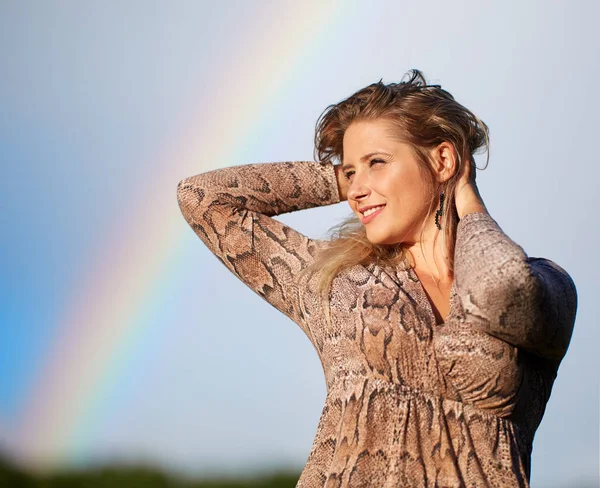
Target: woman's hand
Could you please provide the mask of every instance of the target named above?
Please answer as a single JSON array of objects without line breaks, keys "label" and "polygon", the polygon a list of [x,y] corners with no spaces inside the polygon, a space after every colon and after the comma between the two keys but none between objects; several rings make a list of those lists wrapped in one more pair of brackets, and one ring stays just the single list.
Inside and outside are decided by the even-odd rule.
[{"label": "woman's hand", "polygon": [[336,176],[338,187],[340,197],[340,201],[347,201],[347,195],[349,184],[345,177],[344,177],[342,169],[341,170],[342,164],[337,164],[339,165],[334,165],[334,168]]},{"label": "woman's hand", "polygon": [[474,162],[470,160],[464,165],[455,190],[455,202],[459,219],[462,219],[467,214],[475,212],[488,213],[479,192],[476,183],[476,168]]}]

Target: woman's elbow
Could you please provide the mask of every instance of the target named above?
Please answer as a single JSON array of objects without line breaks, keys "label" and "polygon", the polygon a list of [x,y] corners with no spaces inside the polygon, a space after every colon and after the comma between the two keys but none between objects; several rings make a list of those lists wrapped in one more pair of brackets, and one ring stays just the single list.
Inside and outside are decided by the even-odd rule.
[{"label": "woman's elbow", "polygon": [[545,309],[546,291],[543,283],[526,260],[519,259],[508,262],[493,276],[488,276],[479,284],[482,294],[470,293],[465,303],[465,311],[475,327],[510,344],[536,354],[547,356],[556,356],[564,353],[559,345],[565,342],[558,323],[550,317]]},{"label": "woman's elbow", "polygon": [[177,190],[177,201],[180,209],[187,222],[191,224],[198,219],[198,215],[203,205],[207,201],[206,192],[189,178],[184,178],[178,183]]},{"label": "woman's elbow", "polygon": [[565,270],[551,261],[543,258],[530,258],[530,279],[532,283],[531,288],[535,290],[535,306],[531,314],[532,335],[531,339],[537,348],[544,356],[560,361],[564,356],[570,344],[575,321],[577,306],[577,292],[574,282]]},{"label": "woman's elbow", "polygon": [[514,271],[499,292],[503,295],[503,310],[499,313],[497,326],[500,331],[512,330],[515,345],[544,358],[561,361],[569,346],[574,324],[576,303],[576,293],[572,281],[565,271],[547,260],[539,258],[528,258],[514,267]]}]

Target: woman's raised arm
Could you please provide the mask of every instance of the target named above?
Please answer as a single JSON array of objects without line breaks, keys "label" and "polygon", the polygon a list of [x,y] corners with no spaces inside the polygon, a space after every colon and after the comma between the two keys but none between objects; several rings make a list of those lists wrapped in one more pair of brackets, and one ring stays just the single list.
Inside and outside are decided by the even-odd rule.
[{"label": "woman's raised arm", "polygon": [[528,257],[522,248],[510,239],[488,213],[467,213],[458,223],[454,265],[456,285],[469,323],[478,328],[515,346],[559,363],[566,352],[571,338],[577,309],[577,292],[574,282],[565,270],[548,259]]},{"label": "woman's raised arm", "polygon": [[312,263],[317,249],[317,241],[313,240],[271,217],[293,211],[332,204],[340,201],[335,171],[332,164],[300,161],[241,165],[210,171],[186,178],[178,183],[177,198],[183,216],[194,231],[216,257],[243,282],[269,303],[304,328],[300,317],[297,287],[295,278],[300,271]]}]

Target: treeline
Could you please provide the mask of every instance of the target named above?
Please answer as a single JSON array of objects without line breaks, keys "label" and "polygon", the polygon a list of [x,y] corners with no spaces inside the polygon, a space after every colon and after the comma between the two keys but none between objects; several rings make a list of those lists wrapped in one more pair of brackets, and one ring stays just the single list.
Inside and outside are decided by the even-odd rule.
[{"label": "treeline", "polygon": [[0,488],[7,488],[294,488],[299,477],[299,473],[281,473],[263,477],[244,480],[233,479],[213,480],[190,480],[178,477],[150,467],[107,467],[71,472],[56,473],[45,475],[34,475],[21,469],[4,459],[0,459]]}]

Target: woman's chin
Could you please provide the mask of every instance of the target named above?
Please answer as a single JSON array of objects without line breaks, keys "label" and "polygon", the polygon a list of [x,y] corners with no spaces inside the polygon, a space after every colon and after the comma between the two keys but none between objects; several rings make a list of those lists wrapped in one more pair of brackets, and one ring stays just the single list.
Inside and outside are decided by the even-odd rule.
[{"label": "woman's chin", "polygon": [[371,233],[367,232],[367,238],[371,244],[376,245],[387,245],[392,243],[392,239],[388,236],[384,234],[378,233]]}]

